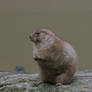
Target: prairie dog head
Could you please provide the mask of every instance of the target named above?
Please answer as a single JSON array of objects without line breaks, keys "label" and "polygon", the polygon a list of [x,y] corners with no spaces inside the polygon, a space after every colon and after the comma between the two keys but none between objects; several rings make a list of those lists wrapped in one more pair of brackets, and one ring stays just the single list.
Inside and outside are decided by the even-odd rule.
[{"label": "prairie dog head", "polygon": [[34,31],[29,37],[31,40],[35,45],[42,44],[49,44],[53,42],[53,38],[54,34],[51,30],[47,29],[39,29],[41,30]]}]

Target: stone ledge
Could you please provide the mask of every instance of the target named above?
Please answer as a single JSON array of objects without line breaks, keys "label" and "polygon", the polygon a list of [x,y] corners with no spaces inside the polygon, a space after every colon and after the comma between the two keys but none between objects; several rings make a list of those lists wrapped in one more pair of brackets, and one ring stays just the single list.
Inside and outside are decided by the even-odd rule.
[{"label": "stone ledge", "polygon": [[71,84],[67,85],[65,85],[57,86],[44,83],[40,85],[37,87],[32,84],[34,84],[37,79],[38,81],[38,74],[17,74],[5,72],[0,72],[0,92],[92,92],[92,71],[90,70],[91,71],[77,72],[75,75]]}]

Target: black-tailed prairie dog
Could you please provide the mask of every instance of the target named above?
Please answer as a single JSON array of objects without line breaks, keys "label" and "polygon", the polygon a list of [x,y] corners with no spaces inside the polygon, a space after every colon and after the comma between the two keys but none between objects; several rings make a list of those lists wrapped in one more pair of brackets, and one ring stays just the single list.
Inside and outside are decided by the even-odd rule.
[{"label": "black-tailed prairie dog", "polygon": [[61,39],[52,32],[51,30],[47,29],[40,29],[38,30],[33,32],[30,36],[30,38],[33,43],[33,57],[35,61],[37,61],[38,66],[39,70],[39,73],[40,81],[43,82],[55,84],[61,83],[59,84],[66,84],[70,82],[72,80],[73,76],[75,73],[77,69],[78,63],[77,65],[78,60],[77,62],[77,56],[75,51],[70,44],[65,41]]}]

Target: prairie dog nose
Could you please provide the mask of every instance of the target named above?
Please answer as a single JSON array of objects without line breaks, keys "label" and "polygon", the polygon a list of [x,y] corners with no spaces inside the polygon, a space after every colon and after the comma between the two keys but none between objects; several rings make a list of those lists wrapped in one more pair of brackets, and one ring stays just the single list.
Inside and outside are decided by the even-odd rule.
[{"label": "prairie dog nose", "polygon": [[34,36],[30,35],[29,38],[32,42],[37,42],[40,41],[36,38],[38,37],[32,37]]},{"label": "prairie dog nose", "polygon": [[33,35],[29,35],[29,38],[32,42],[34,40],[32,36]]}]

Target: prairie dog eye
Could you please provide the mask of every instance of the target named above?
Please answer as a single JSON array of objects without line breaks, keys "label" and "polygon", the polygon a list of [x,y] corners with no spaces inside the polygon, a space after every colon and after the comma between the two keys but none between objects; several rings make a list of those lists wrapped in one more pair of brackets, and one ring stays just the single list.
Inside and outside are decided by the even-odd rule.
[{"label": "prairie dog eye", "polygon": [[39,35],[41,33],[39,32],[35,32],[35,34]]},{"label": "prairie dog eye", "polygon": [[35,32],[35,35],[38,36],[43,35],[47,35],[47,32],[41,31],[39,32]]}]

